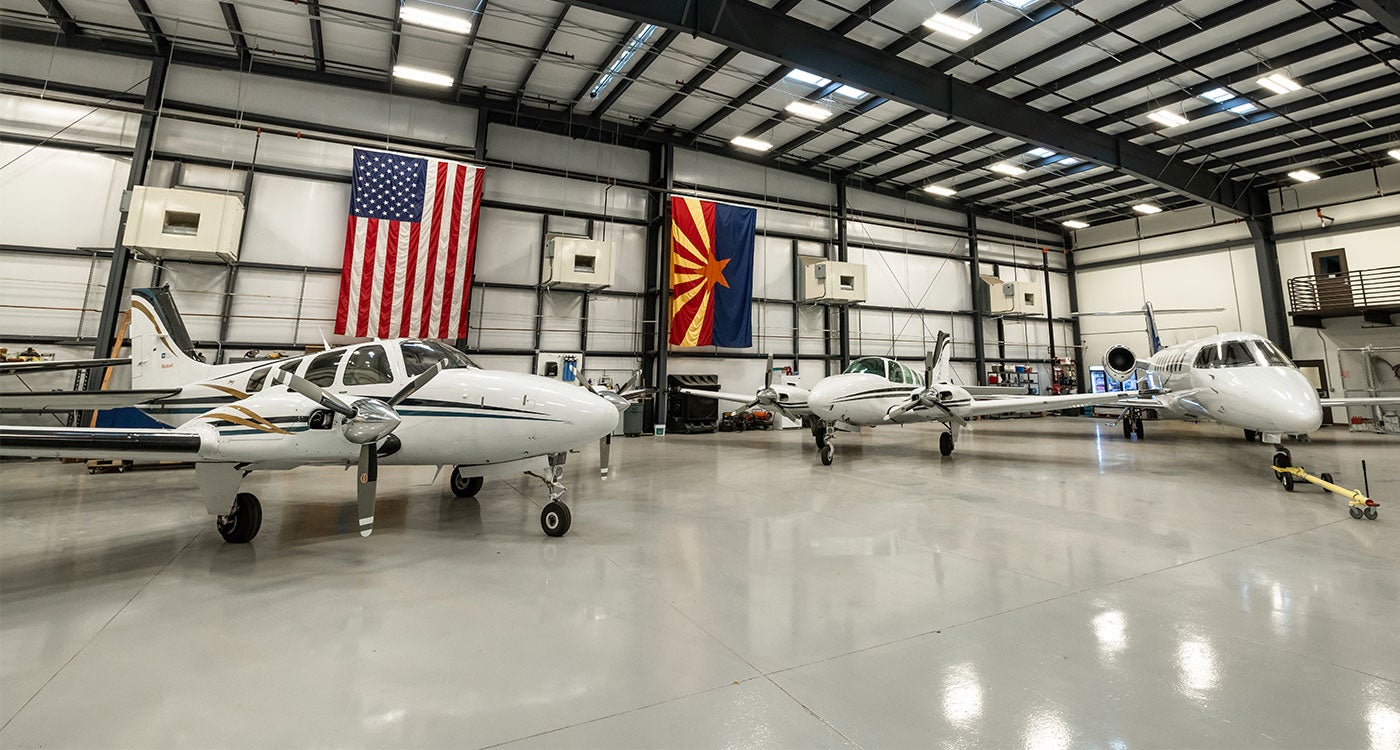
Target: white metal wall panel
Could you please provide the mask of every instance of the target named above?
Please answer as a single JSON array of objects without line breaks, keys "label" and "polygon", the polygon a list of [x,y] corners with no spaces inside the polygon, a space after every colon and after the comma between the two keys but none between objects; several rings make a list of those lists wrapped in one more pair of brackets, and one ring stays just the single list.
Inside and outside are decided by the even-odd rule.
[{"label": "white metal wall panel", "polygon": [[543,167],[642,182],[648,180],[650,159],[646,151],[492,124],[489,128],[487,139],[489,159]]},{"label": "white metal wall panel", "polygon": [[[536,284],[539,280],[539,259],[541,251],[543,216],[526,212],[484,207],[478,232],[475,265],[476,278],[489,282],[527,284]],[[495,172],[487,176],[488,183],[500,172]]]},{"label": "white metal wall panel", "polygon": [[0,143],[0,161],[10,164],[0,173],[0,244],[63,248],[98,247],[111,248],[115,242],[120,200],[128,178],[129,160],[110,155]]},{"label": "white metal wall panel", "polygon": [[675,179],[680,182],[744,193],[755,193],[776,198],[786,198],[827,205],[834,205],[836,196],[834,184],[748,162],[720,157],[687,149],[676,149],[675,154]]},{"label": "white metal wall panel", "polygon": [[488,168],[483,187],[483,199],[525,205],[546,207],[556,211],[601,214],[632,219],[644,219],[647,208],[645,191],[614,186],[609,190],[609,186],[601,183],[524,172]]},{"label": "white metal wall panel", "polygon": [[146,59],[85,52],[58,46],[36,45],[6,40],[4,44],[4,54],[0,56],[0,70],[7,76],[53,81],[93,87],[113,91],[127,91],[138,94],[145,94],[145,82],[151,71],[151,62]]},{"label": "white metal wall panel", "polygon": [[246,261],[340,268],[343,262],[350,189],[349,184],[255,173],[243,234],[240,259]]},{"label": "white metal wall panel", "polygon": [[139,124],[139,115],[127,112],[0,93],[0,133],[28,136],[33,138],[106,145],[130,149],[134,145]]}]

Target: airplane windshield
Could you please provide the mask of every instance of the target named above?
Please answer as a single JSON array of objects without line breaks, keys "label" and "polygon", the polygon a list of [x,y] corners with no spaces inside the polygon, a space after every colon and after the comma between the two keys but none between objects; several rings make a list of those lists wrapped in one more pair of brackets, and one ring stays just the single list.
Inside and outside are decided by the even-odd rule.
[{"label": "airplane windshield", "polygon": [[886,361],[879,358],[870,357],[855,360],[844,370],[844,374],[872,374],[887,378]]},{"label": "airplane windshield", "polygon": [[1259,366],[1246,341],[1225,341],[1204,347],[1197,356],[1194,367],[1201,368],[1221,368]]},{"label": "airplane windshield", "polygon": [[1277,366],[1297,368],[1282,351],[1272,342],[1268,340],[1258,340],[1253,342],[1256,349],[1268,366]]},{"label": "airplane windshield", "polygon": [[407,375],[413,377],[424,372],[440,361],[446,360],[445,369],[467,368],[473,366],[467,356],[458,350],[437,341],[410,340],[402,343],[401,348]]}]

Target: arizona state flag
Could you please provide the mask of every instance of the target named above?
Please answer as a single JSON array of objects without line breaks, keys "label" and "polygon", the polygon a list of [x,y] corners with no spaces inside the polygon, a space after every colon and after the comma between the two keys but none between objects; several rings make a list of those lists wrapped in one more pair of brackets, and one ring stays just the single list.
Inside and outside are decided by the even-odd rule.
[{"label": "arizona state flag", "polygon": [[670,344],[684,346],[748,347],[752,345],[751,326],[752,275],[756,217],[756,210],[673,195],[672,199]]}]

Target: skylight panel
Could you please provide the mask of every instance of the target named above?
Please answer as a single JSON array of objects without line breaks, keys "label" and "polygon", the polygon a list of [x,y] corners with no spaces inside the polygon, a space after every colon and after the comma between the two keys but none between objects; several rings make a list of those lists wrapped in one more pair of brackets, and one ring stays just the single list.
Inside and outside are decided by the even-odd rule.
[{"label": "skylight panel", "polygon": [[1075,157],[1064,157],[1055,163],[1061,166],[1072,166],[1081,163],[1081,160]]},{"label": "skylight panel", "polygon": [[1027,152],[1028,155],[1040,158],[1049,158],[1055,156],[1056,152],[1044,147],[1038,147]]},{"label": "skylight panel", "polygon": [[784,77],[805,84],[820,87],[831,83],[831,80],[806,71],[798,69],[793,69]]},{"label": "skylight panel", "polygon": [[1024,10],[1026,9],[1038,1],[1039,0],[995,0],[999,3],[1019,10]]},{"label": "skylight panel", "polygon": [[614,61],[606,68],[596,84],[590,91],[589,96],[596,99],[616,78],[627,64],[637,53],[650,37],[657,29],[656,25],[646,24],[636,32]]},{"label": "skylight panel", "polygon": [[1247,101],[1233,107],[1230,107],[1228,111],[1237,114],[1244,115],[1255,111],[1259,108],[1253,103]]},{"label": "skylight panel", "polygon": [[1215,103],[1221,103],[1233,98],[1235,98],[1235,94],[1227,89],[1222,87],[1213,89],[1205,92],[1199,96]]},{"label": "skylight panel", "polygon": [[836,95],[853,100],[861,100],[868,96],[868,92],[858,89],[848,85],[841,85],[835,92]]}]

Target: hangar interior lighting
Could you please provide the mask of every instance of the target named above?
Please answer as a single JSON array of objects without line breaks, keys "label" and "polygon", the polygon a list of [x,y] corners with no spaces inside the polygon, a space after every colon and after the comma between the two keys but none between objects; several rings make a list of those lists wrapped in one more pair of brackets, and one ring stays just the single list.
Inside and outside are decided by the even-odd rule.
[{"label": "hangar interior lighting", "polygon": [[929,185],[922,188],[927,192],[931,194],[945,197],[949,197],[956,194],[956,190],[945,186],[937,185]]},{"label": "hangar interior lighting", "polygon": [[931,30],[962,40],[968,40],[982,31],[981,27],[969,22],[940,13],[937,13],[924,21],[923,25]]},{"label": "hangar interior lighting", "polygon": [[730,140],[731,144],[741,148],[762,152],[767,151],[772,148],[772,143],[765,141],[744,136],[737,136]]},{"label": "hangar interior lighting", "polygon": [[1163,209],[1155,205],[1146,203],[1141,203],[1131,207],[1136,211],[1143,214],[1156,214],[1162,212]]},{"label": "hangar interior lighting", "polygon": [[1163,109],[1152,112],[1148,115],[1149,118],[1168,127],[1175,127],[1187,124],[1188,120],[1185,116],[1169,110]]},{"label": "hangar interior lighting", "polygon": [[1288,176],[1298,182],[1311,182],[1321,179],[1318,175],[1308,170],[1302,169],[1289,172]]},{"label": "hangar interior lighting", "polygon": [[419,6],[405,5],[400,8],[400,20],[404,23],[432,28],[452,33],[465,35],[471,31],[472,23],[469,19],[431,10]]},{"label": "hangar interior lighting", "polygon": [[393,67],[393,76],[398,79],[435,86],[450,87],[454,80],[452,76],[407,65],[397,64]]},{"label": "hangar interior lighting", "polygon": [[1276,72],[1267,76],[1257,79],[1257,83],[1262,86],[1277,94],[1286,94],[1301,89],[1301,85],[1287,76],[1281,73]]},{"label": "hangar interior lighting", "polygon": [[1089,227],[1088,223],[1078,220],[1070,220],[1062,221],[1062,225],[1068,228],[1075,229],[1083,229]]},{"label": "hangar interior lighting", "polygon": [[1000,162],[990,166],[989,170],[1008,176],[1017,176],[1024,173],[1025,169],[1006,162]]},{"label": "hangar interior lighting", "polygon": [[829,118],[832,114],[829,110],[811,103],[802,101],[792,101],[784,108],[788,113],[801,118],[821,122]]}]

